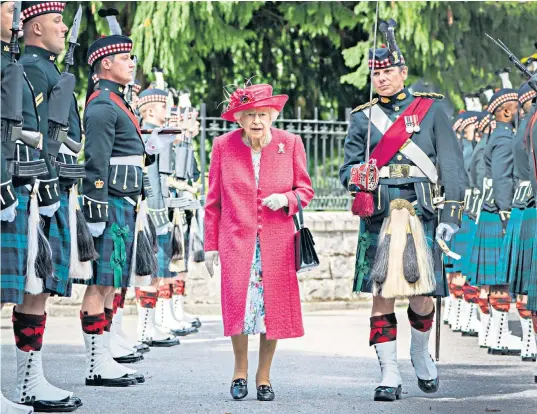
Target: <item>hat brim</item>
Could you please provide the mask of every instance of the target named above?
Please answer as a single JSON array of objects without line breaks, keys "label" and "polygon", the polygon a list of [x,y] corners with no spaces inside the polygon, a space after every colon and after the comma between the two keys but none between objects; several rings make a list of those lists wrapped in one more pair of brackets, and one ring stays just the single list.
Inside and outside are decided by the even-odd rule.
[{"label": "hat brim", "polygon": [[236,122],[235,115],[236,113],[255,108],[269,107],[274,109],[279,112],[283,109],[289,97],[286,95],[277,95],[269,97],[250,102],[236,107],[223,113],[221,116],[222,119],[232,122]]}]

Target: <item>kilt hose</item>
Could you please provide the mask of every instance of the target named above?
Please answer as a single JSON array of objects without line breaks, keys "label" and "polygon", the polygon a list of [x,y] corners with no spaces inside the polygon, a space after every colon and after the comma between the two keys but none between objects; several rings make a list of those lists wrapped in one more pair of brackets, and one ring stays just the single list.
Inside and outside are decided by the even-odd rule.
[{"label": "kilt hose", "polygon": [[116,288],[125,288],[129,287],[132,256],[133,251],[135,226],[136,220],[136,208],[124,198],[108,195],[108,220],[104,231],[102,235],[94,239],[95,248],[100,257],[92,263],[93,275],[91,279],[87,280],[76,280],[76,283],[91,285],[112,286]]},{"label": "kilt hose", "polygon": [[501,260],[507,274],[510,285],[510,292],[516,294],[523,295],[527,294],[527,285],[530,279],[533,262],[534,251],[537,247],[536,237],[537,225],[537,211],[534,207],[530,207],[523,210],[513,209],[511,214],[510,225],[514,214],[519,217],[518,231],[514,232],[510,253],[505,242]]},{"label": "kilt hose", "polygon": [[[158,274],[152,277],[165,278],[172,278],[177,276],[177,273],[169,271],[169,267],[171,258],[171,239],[172,235],[170,231],[166,234],[157,236],[158,251],[157,255],[158,265]],[[186,257],[186,250],[185,255]]]},{"label": "kilt hose", "polygon": [[66,296],[71,296],[72,281],[69,278],[70,252],[69,207],[69,195],[67,191],[61,189],[60,194],[60,206],[52,217],[42,217],[44,221],[44,233],[48,240],[52,251],[52,260],[54,268],[54,276],[45,278],[44,289],[44,293],[50,293],[51,295]]},{"label": "kilt hose", "polygon": [[1,257],[0,264],[0,285],[1,303],[10,303],[19,304],[23,303],[26,276],[27,244],[30,191],[24,186],[14,188],[15,193],[18,200],[18,205],[16,208],[16,216],[14,222],[1,221],[0,248]]},{"label": "kilt hose", "polygon": [[499,214],[482,211],[480,217],[472,248],[471,255],[466,276],[469,284],[475,286],[484,286],[507,284],[507,279],[505,274],[501,275],[500,262],[500,255],[504,237],[503,232],[503,228]]},{"label": "kilt hose", "polygon": [[[454,235],[449,246],[452,251],[462,256],[463,252],[466,252],[469,244],[473,241],[475,222],[466,215],[463,215],[463,217],[460,230]],[[446,271],[453,272],[463,272],[463,259],[457,260],[445,255],[444,263],[445,261]]]},{"label": "kilt hose", "polygon": [[[355,274],[353,288],[353,292],[363,292],[372,293],[373,283],[369,277],[375,261],[379,235],[385,216],[375,217],[360,220],[360,230],[358,236],[358,243],[355,267]],[[426,239],[432,251],[434,262],[434,268],[437,286],[436,291],[431,293],[431,296],[446,296],[449,294],[444,269],[444,264],[441,249],[434,243],[437,224],[437,219],[423,220],[422,213],[415,204],[416,214],[422,222]],[[407,186],[403,187],[395,187],[389,186],[389,197],[390,201],[398,198],[407,200],[412,203],[417,200],[415,191]]]}]

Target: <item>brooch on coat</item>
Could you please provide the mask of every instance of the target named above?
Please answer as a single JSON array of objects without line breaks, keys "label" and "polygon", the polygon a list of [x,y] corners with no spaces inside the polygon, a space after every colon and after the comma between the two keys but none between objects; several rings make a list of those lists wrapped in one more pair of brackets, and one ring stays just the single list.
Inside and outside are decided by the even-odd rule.
[{"label": "brooch on coat", "polygon": [[284,154],[285,152],[285,148],[284,143],[279,143],[278,146],[278,154]]}]

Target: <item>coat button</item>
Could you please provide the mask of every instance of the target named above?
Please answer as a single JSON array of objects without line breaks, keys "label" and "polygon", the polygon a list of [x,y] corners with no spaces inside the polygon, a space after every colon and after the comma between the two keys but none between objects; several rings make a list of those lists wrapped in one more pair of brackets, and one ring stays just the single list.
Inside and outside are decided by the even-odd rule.
[{"label": "coat button", "polygon": [[261,231],[263,227],[262,225],[258,225],[258,231]]},{"label": "coat button", "polygon": [[262,212],[262,206],[260,206],[262,205],[258,206],[258,211],[261,212]]},{"label": "coat button", "polygon": [[258,215],[258,221],[261,221],[262,219],[261,215]]}]

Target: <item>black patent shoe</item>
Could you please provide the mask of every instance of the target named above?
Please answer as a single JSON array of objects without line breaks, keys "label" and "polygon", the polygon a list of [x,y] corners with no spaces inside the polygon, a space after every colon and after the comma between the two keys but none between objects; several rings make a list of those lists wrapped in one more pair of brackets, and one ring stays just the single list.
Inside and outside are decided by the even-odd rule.
[{"label": "black patent shoe", "polygon": [[474,331],[462,331],[461,335],[463,336],[461,337],[477,337],[479,336],[478,332]]},{"label": "black patent shoe", "polygon": [[230,389],[230,393],[233,399],[238,400],[244,399],[248,394],[247,384],[247,380],[245,379],[240,378],[232,381],[231,387]]},{"label": "black patent shoe", "polygon": [[98,375],[95,375],[92,379],[85,378],[85,385],[90,386],[118,387],[127,387],[133,385],[137,385],[138,381],[134,376],[129,374],[125,374],[125,375],[119,378],[111,378],[113,379],[102,378]]},{"label": "black patent shoe", "polygon": [[21,404],[34,407],[34,412],[72,412],[76,410],[79,406],[73,401],[72,401],[71,397],[66,397],[64,400],[50,401],[43,400],[35,401],[35,397],[33,397]]},{"label": "black patent shoe", "polygon": [[257,389],[257,400],[260,401],[273,401],[275,398],[275,394],[271,386],[269,385],[260,385]]},{"label": "black patent shoe", "polygon": [[434,393],[438,391],[439,387],[439,378],[437,378],[430,380],[422,380],[418,378],[418,385],[421,390],[426,393]]},{"label": "black patent shoe", "polygon": [[140,353],[136,352],[125,356],[114,358],[113,359],[117,362],[122,364],[135,363],[140,361],[144,359],[143,355]]},{"label": "black patent shoe", "polygon": [[150,348],[147,344],[143,343],[141,344],[139,344],[134,347],[135,350],[140,353],[145,353],[150,352]]},{"label": "black patent shoe", "polygon": [[174,337],[172,338],[160,340],[152,340],[152,341],[149,345],[153,347],[169,347],[173,346],[180,345],[180,342],[178,338]]},{"label": "black patent shoe", "polygon": [[380,386],[375,389],[374,397],[374,401],[394,401],[401,398],[402,390],[402,386],[400,385],[396,387],[392,387]]},{"label": "black patent shoe", "polygon": [[197,328],[191,327],[187,328],[179,329],[175,329],[171,331],[173,335],[178,336],[185,336],[199,332]]},{"label": "black patent shoe", "polygon": [[195,328],[199,329],[202,325],[202,324],[199,318],[194,318],[196,319],[192,322],[191,323],[192,327]]},{"label": "black patent shoe", "polygon": [[132,374],[129,374],[136,380],[137,384],[145,383],[145,379],[144,375],[138,372],[136,372]]},{"label": "black patent shoe", "polygon": [[73,396],[71,396],[70,399],[70,401],[74,403],[77,407],[81,407],[83,405],[82,401],[79,397]]}]

